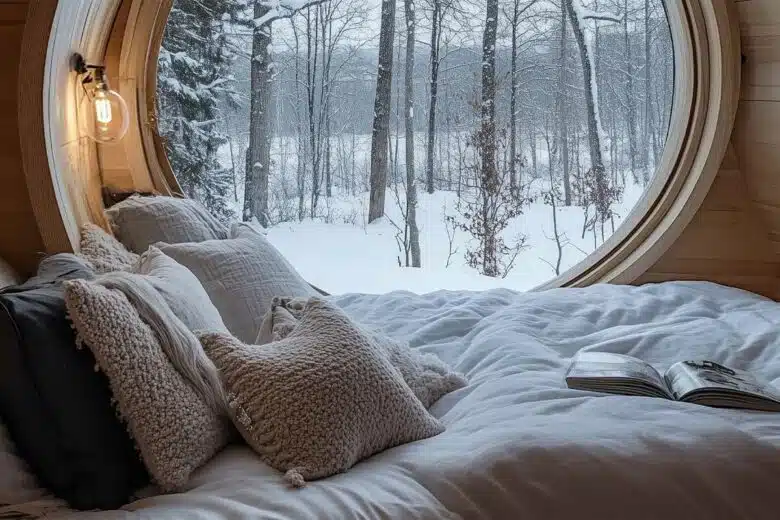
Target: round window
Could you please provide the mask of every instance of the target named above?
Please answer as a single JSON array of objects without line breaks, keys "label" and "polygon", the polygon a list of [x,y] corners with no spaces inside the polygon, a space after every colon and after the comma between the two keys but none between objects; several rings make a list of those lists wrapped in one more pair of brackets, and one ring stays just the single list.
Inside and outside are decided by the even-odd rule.
[{"label": "round window", "polygon": [[268,238],[313,283],[333,293],[505,288],[524,290],[546,283],[585,260],[615,233],[651,185],[663,154],[673,105],[675,53],[663,0],[208,0],[174,0],[158,60],[157,122],[171,166],[185,194],[200,201],[219,218],[251,221],[268,228]]}]

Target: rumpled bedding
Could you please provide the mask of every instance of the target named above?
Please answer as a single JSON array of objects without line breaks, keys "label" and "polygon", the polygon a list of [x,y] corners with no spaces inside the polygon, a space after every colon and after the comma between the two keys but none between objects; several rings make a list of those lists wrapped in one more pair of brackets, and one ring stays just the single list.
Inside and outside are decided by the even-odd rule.
[{"label": "rumpled bedding", "polygon": [[261,463],[247,446],[231,446],[198,471],[186,493],[146,497],[126,506],[123,511],[64,514],[73,519],[349,519],[353,518],[446,519],[708,519],[780,519],[780,414],[716,409],[652,398],[605,395],[567,389],[562,378],[572,356],[581,350],[621,353],[643,358],[662,371],[678,360],[703,358],[756,372],[780,385],[780,305],[749,293],[712,284],[675,282],[641,287],[602,286],[521,294],[501,289],[482,293],[439,292],[421,296],[400,292],[383,295],[348,295],[332,298],[356,320],[439,357],[469,378],[468,387],[446,395],[430,409],[448,428],[437,437],[393,448],[358,464],[348,472],[292,490],[278,472]]}]

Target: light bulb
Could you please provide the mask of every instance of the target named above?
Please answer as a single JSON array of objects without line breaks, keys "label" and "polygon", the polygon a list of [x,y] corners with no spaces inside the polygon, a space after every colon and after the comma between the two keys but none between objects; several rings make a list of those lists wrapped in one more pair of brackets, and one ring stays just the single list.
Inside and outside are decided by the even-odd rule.
[{"label": "light bulb", "polygon": [[129,128],[129,114],[126,103],[118,93],[110,89],[105,81],[98,81],[92,92],[84,96],[79,111],[82,131],[96,142],[109,144],[117,142],[123,138]]},{"label": "light bulb", "polygon": [[95,116],[97,124],[107,125],[111,123],[113,118],[112,114],[111,101],[105,93],[105,91],[101,90],[96,93],[93,102],[95,110]]}]

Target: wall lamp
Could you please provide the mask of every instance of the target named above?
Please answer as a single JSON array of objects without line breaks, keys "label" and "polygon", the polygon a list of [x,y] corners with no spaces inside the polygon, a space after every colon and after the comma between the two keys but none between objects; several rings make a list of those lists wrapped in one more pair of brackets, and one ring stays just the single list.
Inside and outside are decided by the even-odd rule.
[{"label": "wall lamp", "polygon": [[129,122],[129,113],[126,103],[118,93],[110,89],[103,65],[91,65],[87,63],[81,54],[75,53],[72,57],[72,68],[80,77],[84,95],[79,105],[79,115],[80,127],[85,134],[98,143],[115,143],[122,139],[128,130]]}]

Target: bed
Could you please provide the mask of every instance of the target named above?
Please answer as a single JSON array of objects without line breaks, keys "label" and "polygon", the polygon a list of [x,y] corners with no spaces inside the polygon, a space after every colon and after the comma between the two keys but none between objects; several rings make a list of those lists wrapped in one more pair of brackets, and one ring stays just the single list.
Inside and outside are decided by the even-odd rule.
[{"label": "bed", "polygon": [[230,446],[197,472],[186,493],[143,498],[126,506],[123,511],[63,514],[77,520],[135,518],[200,519],[271,518],[401,518],[405,519],[486,518],[572,519],[591,518],[780,519],[780,415],[708,408],[652,398],[602,395],[566,389],[562,377],[571,357],[581,349],[630,354],[663,369],[684,358],[704,358],[756,371],[780,385],[780,305],[749,293],[712,284],[675,282],[641,287],[602,286],[521,294],[501,289],[482,293],[440,292],[419,296],[408,293],[332,297],[355,319],[437,355],[468,376],[470,385],[441,399],[430,410],[448,426],[446,432],[434,438],[394,448],[362,462],[348,472],[289,490],[279,473],[262,464],[246,446]]}]

